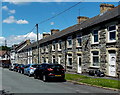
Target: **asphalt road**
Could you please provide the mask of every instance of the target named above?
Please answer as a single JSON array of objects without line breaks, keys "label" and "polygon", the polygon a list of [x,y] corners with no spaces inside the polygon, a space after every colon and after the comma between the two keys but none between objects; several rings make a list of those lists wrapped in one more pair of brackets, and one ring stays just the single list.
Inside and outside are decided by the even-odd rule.
[{"label": "asphalt road", "polygon": [[5,91],[9,91],[11,93],[119,93],[116,91],[114,91],[101,88],[94,87],[90,86],[82,85],[75,84],[68,82],[44,82],[40,80],[36,79],[32,78],[34,77],[29,77],[22,74],[16,72],[10,71],[7,69],[3,69],[2,72],[2,89],[5,89]]}]

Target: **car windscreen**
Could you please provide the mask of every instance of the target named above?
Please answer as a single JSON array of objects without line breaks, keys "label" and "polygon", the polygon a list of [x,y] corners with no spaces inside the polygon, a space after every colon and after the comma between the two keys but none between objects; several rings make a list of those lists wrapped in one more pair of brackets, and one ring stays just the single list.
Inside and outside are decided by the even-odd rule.
[{"label": "car windscreen", "polygon": [[63,66],[59,65],[49,65],[48,68],[54,68],[63,69]]},{"label": "car windscreen", "polygon": [[38,65],[32,65],[32,67],[36,68]]}]

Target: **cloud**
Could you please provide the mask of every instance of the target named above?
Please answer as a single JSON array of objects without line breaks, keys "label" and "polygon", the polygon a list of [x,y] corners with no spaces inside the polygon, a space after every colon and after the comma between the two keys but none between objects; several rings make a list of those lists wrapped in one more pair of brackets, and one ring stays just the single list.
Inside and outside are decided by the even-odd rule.
[{"label": "cloud", "polygon": [[2,6],[3,11],[4,10],[8,10],[8,7],[6,6]]},{"label": "cloud", "polygon": [[51,21],[50,25],[54,25],[56,23],[52,22]]},{"label": "cloud", "polygon": [[10,15],[11,14],[15,14],[16,10],[9,10]]},{"label": "cloud", "polygon": [[14,16],[10,16],[4,20],[3,19],[3,23],[8,23],[8,24],[12,23],[16,23],[16,18],[15,20]]},{"label": "cloud", "polygon": [[4,45],[5,39],[5,37],[0,37],[0,45]]},{"label": "cloud", "polygon": [[15,17],[14,16],[10,16],[2,21],[4,22],[2,23],[7,23],[8,24],[12,23],[21,24],[27,24],[30,23],[26,20],[21,20],[23,19],[19,20],[15,19]]},{"label": "cloud", "polygon": [[9,14],[15,14],[16,10],[12,9],[14,10],[10,10],[7,6],[2,6],[2,8],[3,10],[8,11]]},{"label": "cloud", "polygon": [[[32,41],[37,41],[37,35],[33,32],[29,32],[31,33],[28,33],[24,35],[19,35],[17,36],[13,35],[11,36],[6,38],[7,42],[8,47],[9,46],[13,46],[12,45],[21,43],[21,42],[26,40],[29,39]],[[39,41],[42,37],[42,34],[39,33]],[[1,44],[1,39],[0,42]],[[4,41],[4,40],[3,39],[3,41]]]},{"label": "cloud", "polygon": [[24,20],[19,20],[15,22],[18,24],[28,24],[28,21]]}]

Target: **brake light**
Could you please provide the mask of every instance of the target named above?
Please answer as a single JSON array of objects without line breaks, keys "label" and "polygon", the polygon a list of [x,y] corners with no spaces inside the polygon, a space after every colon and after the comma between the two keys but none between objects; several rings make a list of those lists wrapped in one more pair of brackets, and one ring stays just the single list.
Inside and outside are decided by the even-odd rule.
[{"label": "brake light", "polygon": [[60,69],[64,71],[66,69]]},{"label": "brake light", "polygon": [[35,69],[31,67],[30,67],[30,69]]},{"label": "brake light", "polygon": [[18,68],[20,67],[15,67]]},{"label": "brake light", "polygon": [[46,69],[49,71],[53,71],[54,70],[50,68]]}]

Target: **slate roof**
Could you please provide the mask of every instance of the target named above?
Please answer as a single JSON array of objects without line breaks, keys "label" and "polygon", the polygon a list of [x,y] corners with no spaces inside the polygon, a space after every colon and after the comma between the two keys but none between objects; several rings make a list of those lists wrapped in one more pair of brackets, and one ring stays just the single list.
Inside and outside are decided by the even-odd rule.
[{"label": "slate roof", "polygon": [[119,13],[120,9],[120,5],[110,10],[105,13],[99,15],[89,19],[80,24],[77,24],[67,28],[59,32],[44,39],[41,39],[39,42],[39,44],[41,44],[51,40],[53,40],[57,38],[59,38],[68,34],[75,32],[79,30],[81,30],[94,25],[98,24],[102,22],[104,22],[111,19],[116,17],[119,16],[120,16],[120,11]]},{"label": "slate roof", "polygon": [[[46,42],[51,41],[58,38],[65,36],[71,33],[73,33],[79,30],[83,30],[84,29],[92,26],[95,25],[108,21],[119,16],[120,16],[120,11],[119,13],[120,9],[120,5],[118,5],[118,6],[106,12],[96,16],[87,20],[82,23],[71,26],[61,31],[58,31],[60,32],[53,34],[55,35],[50,35],[50,36],[43,39],[39,40],[39,44],[42,44]],[[25,47],[24,49],[27,49],[28,48],[37,46],[37,42],[35,42]]]}]

